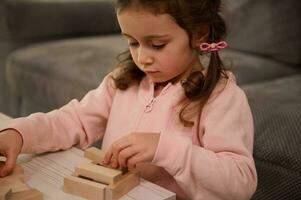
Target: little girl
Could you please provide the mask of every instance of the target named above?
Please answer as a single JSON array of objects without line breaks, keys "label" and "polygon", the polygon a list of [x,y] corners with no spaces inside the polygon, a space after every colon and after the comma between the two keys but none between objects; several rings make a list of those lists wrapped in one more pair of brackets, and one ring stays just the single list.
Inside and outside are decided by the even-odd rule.
[{"label": "little girl", "polygon": [[[219,14],[221,0],[118,0],[116,6],[117,17],[123,34],[129,42],[129,50],[120,55],[120,61],[115,70],[106,76],[98,88],[89,92],[80,102],[73,100],[61,108],[45,114],[37,113],[24,118],[13,119],[0,133],[0,153],[7,157],[6,163],[0,170],[1,176],[5,176],[13,169],[18,153],[37,153],[67,149],[74,145],[85,148],[98,140],[103,140],[102,149],[107,151],[103,164],[108,164],[115,168],[125,167],[138,169],[143,177],[176,193],[178,199],[215,200],[219,199],[240,200],[250,199],[256,188],[257,176],[252,155],[253,141],[253,125],[251,112],[245,94],[236,84],[233,74],[225,70],[217,52],[227,46],[226,42],[222,41],[225,34],[225,24]],[[200,54],[210,53],[209,65],[205,67],[201,63]]]}]

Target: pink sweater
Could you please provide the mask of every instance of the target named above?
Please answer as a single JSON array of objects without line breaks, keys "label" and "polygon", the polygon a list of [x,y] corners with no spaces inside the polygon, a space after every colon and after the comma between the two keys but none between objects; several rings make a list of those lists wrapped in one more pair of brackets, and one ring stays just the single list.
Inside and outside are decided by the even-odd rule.
[{"label": "pink sweater", "polygon": [[107,149],[116,139],[132,132],[160,132],[160,138],[157,150],[152,163],[138,165],[143,177],[176,193],[179,199],[216,200],[241,200],[250,199],[256,188],[257,176],[252,155],[253,147],[253,122],[251,112],[244,92],[236,85],[234,76],[230,74],[230,78],[217,86],[205,107],[201,116],[194,120],[194,127],[185,129],[178,119],[179,107],[175,106],[184,94],[180,82],[174,85],[169,83],[158,96],[154,98],[154,85],[149,79],[145,78],[137,85],[123,91],[114,88],[112,80],[108,75],[98,88],[89,92],[80,102],[73,100],[63,107],[46,114],[40,113],[33,114],[28,117],[13,120],[3,129],[12,128],[20,132],[23,138],[23,153],[54,151],[62,149],[67,149],[74,145],[85,148],[97,140],[103,139],[103,149]]}]

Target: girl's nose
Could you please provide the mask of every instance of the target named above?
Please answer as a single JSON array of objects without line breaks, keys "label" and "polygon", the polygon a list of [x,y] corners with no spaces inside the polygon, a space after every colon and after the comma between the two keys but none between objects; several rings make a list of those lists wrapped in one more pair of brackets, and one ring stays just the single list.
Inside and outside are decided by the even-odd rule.
[{"label": "girl's nose", "polygon": [[151,64],[153,61],[153,59],[150,53],[150,52],[147,51],[147,49],[141,48],[140,47],[138,54],[138,62],[143,65]]}]

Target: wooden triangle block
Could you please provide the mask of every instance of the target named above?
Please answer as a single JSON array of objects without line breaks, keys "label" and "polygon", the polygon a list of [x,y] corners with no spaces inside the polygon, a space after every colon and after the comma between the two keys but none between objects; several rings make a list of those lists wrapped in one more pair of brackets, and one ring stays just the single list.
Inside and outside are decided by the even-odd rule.
[{"label": "wooden triangle block", "polygon": [[[18,165],[16,165],[12,173],[6,177],[0,178],[0,189],[1,187],[0,194],[0,200],[29,200],[43,200],[43,193],[35,189],[32,189],[24,183],[24,171],[22,167]],[[3,187],[3,192],[2,190]]]},{"label": "wooden triangle block", "polygon": [[24,183],[24,182],[19,179],[15,178],[10,178],[8,179],[4,179],[4,180],[0,182],[0,186],[5,185],[6,187],[10,187],[12,191],[12,193],[14,193],[28,190],[31,188]]},{"label": "wooden triangle block", "polygon": [[6,186],[1,186],[0,184],[0,200],[8,200],[11,195],[12,191],[12,190],[11,188]]}]

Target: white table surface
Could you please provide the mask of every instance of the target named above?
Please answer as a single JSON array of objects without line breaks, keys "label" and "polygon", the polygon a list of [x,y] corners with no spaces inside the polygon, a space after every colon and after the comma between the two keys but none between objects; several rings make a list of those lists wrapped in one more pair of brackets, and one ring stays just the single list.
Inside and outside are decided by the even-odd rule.
[{"label": "white table surface", "polygon": [[7,121],[11,119],[11,118],[7,116],[0,112],[0,127],[6,123]]},{"label": "white table surface", "polygon": [[[44,200],[83,200],[83,198],[62,192],[63,185],[63,181],[64,177],[71,175],[74,171],[74,167],[85,162],[91,162],[83,156],[83,151],[74,147],[66,151],[62,151],[53,153],[49,153],[40,155],[33,155],[23,154],[18,157],[18,163],[23,167],[26,179],[26,183],[30,186],[39,190],[44,193]],[[133,189],[127,194],[120,199],[122,200],[175,200],[176,196],[174,193],[141,178],[140,186],[139,185]],[[10,118],[4,114],[0,113],[0,127],[4,125]]]}]

